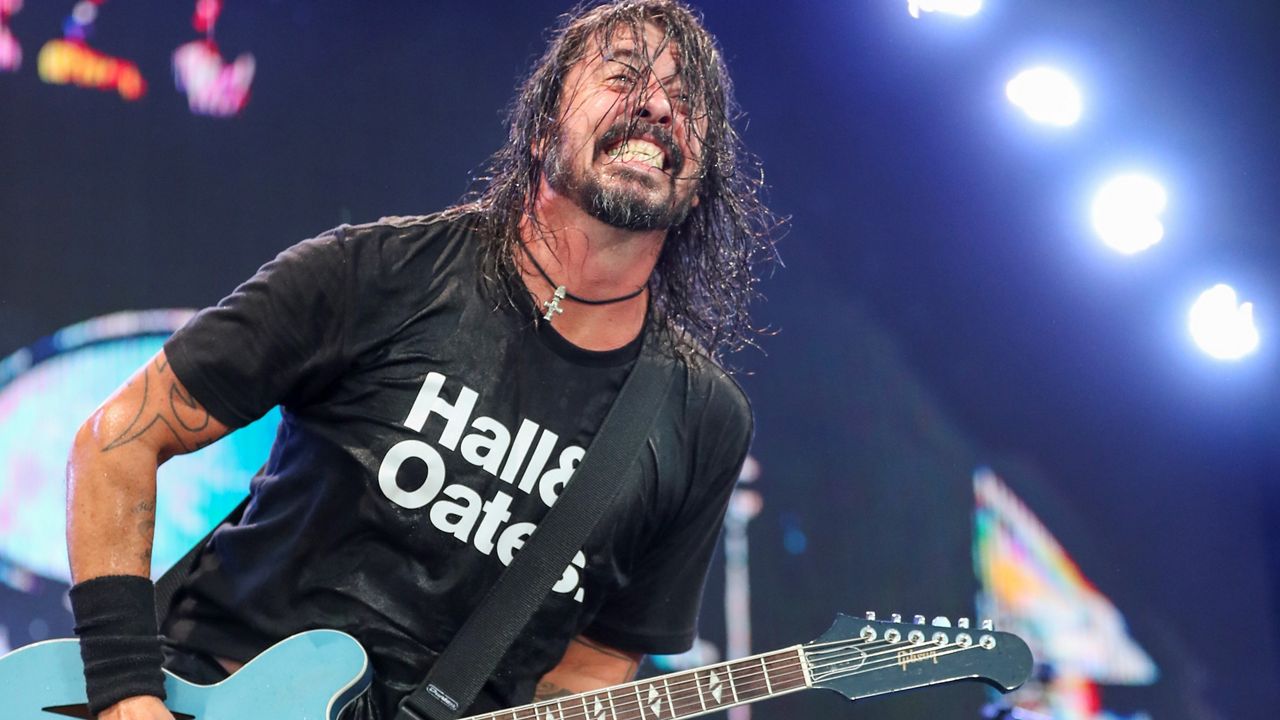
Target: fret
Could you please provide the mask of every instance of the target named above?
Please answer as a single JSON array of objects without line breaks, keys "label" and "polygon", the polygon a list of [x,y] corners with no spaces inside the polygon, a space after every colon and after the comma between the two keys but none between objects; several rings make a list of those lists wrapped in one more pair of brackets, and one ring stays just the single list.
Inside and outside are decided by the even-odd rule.
[{"label": "fret", "polygon": [[713,702],[708,708],[712,710],[733,703],[734,699],[730,691],[730,685],[727,680],[726,667],[722,666],[707,668],[707,691],[710,695]]},{"label": "fret", "polygon": [[702,691],[700,679],[698,677],[699,673],[694,671],[693,675],[695,688],[697,692],[698,698],[702,711],[706,712],[707,708],[706,703]]},{"label": "fret", "polygon": [[[639,683],[633,686],[639,705],[640,719],[645,720],[651,717],[655,720],[660,720],[665,717],[674,717],[674,712],[671,706],[669,691],[664,702],[663,694],[659,691],[657,682],[649,682],[647,683]],[[642,685],[647,692],[641,693]]]},{"label": "fret", "polygon": [[801,671],[803,678],[804,687],[813,687],[813,683],[812,668],[808,657],[803,648],[796,648],[796,661]]},{"label": "fret", "polygon": [[737,697],[740,702],[748,702],[769,696],[765,685],[760,680],[760,671],[758,663],[752,658],[746,658],[735,663],[733,670],[734,685],[737,692]]},{"label": "fret", "polygon": [[[797,647],[789,649],[640,681],[474,717],[473,720],[678,720],[810,687],[810,672],[803,649]],[[633,694],[634,700],[615,700],[613,690]]]},{"label": "fret", "polygon": [[618,716],[615,708],[611,690],[606,690],[606,698],[609,704],[610,710],[613,720],[617,720]]},{"label": "fret", "polygon": [[[564,715],[563,710],[559,701],[545,701],[532,708],[534,714],[532,720],[562,720]],[[559,708],[559,712],[555,711]]]},{"label": "fret", "polygon": [[[584,717],[588,720],[605,720],[610,714],[610,709],[605,706],[601,699],[601,693],[597,692],[589,696],[584,694],[581,698],[584,712]],[[607,699],[607,690],[604,691]],[[590,696],[590,702],[587,701]]]},{"label": "fret", "polygon": [[801,649],[799,647],[775,653],[777,660],[783,663],[785,672],[780,692],[788,692],[811,687],[808,667]]}]

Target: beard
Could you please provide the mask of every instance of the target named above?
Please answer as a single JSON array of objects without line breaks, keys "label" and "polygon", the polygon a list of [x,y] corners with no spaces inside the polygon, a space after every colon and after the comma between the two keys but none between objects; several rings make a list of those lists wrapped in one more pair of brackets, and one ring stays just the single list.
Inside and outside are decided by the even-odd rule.
[{"label": "beard", "polygon": [[[653,193],[662,183],[649,174],[619,165],[613,171],[615,178],[607,179],[593,166],[581,172],[572,167],[568,160],[572,155],[565,139],[559,134],[551,139],[547,156],[546,178],[551,188],[568,198],[594,218],[612,227],[630,231],[666,230],[683,223],[692,207],[694,194],[690,193],[684,198],[677,197],[674,179],[683,165],[683,155],[661,127],[654,133],[672,161],[665,194]],[[607,131],[595,145],[593,158],[622,139],[631,128],[621,123]]]}]

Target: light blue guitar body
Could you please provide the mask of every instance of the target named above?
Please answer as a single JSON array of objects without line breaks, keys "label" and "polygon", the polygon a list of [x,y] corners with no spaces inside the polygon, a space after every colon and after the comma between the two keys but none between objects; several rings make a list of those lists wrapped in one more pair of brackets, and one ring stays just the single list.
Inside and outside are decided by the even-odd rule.
[{"label": "light blue guitar body", "polygon": [[[295,635],[273,646],[230,677],[212,686],[195,685],[166,672],[167,706],[179,720],[186,716],[195,720],[336,720],[340,712],[366,689],[371,679],[367,655],[354,637],[334,630],[314,630]],[[0,716],[8,720],[56,720],[68,717],[87,718],[86,698],[78,640],[53,640],[22,647],[0,658]]]}]

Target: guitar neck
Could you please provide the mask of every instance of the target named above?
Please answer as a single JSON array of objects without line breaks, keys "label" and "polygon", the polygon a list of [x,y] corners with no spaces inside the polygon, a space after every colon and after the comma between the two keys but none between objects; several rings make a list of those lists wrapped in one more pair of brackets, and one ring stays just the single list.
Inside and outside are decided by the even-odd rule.
[{"label": "guitar neck", "polygon": [[680,720],[804,689],[811,686],[800,645],[786,649],[699,668],[472,717],[466,720]]}]

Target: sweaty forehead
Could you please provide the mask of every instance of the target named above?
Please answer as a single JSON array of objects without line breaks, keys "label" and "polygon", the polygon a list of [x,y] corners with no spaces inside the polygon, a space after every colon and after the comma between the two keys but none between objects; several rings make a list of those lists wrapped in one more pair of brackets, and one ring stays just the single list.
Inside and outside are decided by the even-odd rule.
[{"label": "sweaty forehead", "polygon": [[651,68],[665,75],[672,75],[680,73],[679,49],[661,27],[653,23],[645,23],[643,28],[622,23],[604,32],[595,33],[588,43],[582,60],[590,67],[617,61],[635,68]]}]

